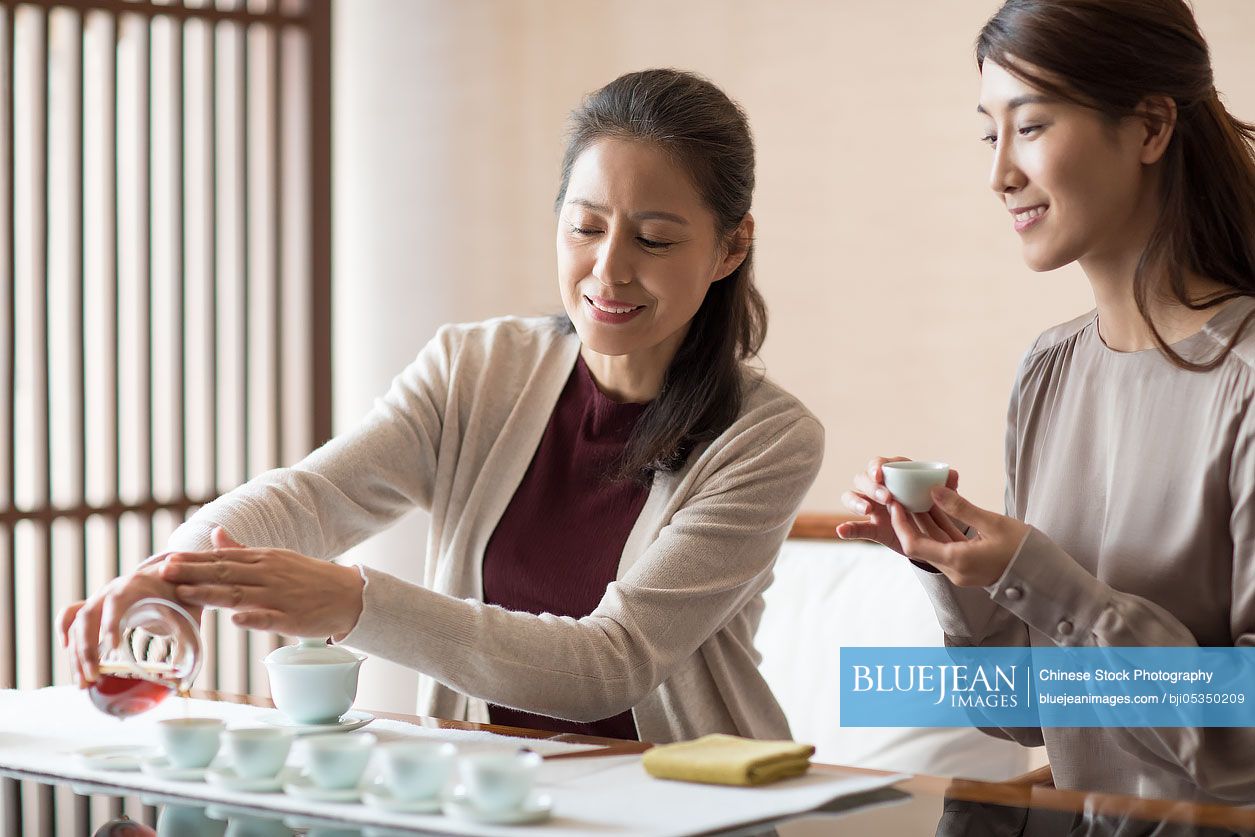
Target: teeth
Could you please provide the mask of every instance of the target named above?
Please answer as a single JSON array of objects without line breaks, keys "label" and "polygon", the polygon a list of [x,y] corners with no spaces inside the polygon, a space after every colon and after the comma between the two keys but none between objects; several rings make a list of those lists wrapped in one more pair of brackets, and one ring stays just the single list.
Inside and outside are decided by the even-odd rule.
[{"label": "teeth", "polygon": [[640,306],[618,307],[608,307],[600,305],[591,299],[587,300],[597,309],[607,313],[620,314],[630,313],[632,311],[636,310],[636,308]]},{"label": "teeth", "polygon": [[1045,213],[1046,209],[1045,207],[1036,207],[1025,211],[1014,214],[1014,220],[1020,222],[1039,217]]}]

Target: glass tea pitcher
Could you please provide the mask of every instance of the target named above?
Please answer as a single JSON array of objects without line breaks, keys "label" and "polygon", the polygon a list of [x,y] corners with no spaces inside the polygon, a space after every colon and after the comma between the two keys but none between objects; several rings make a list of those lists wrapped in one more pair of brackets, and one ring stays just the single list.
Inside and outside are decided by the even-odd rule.
[{"label": "glass tea pitcher", "polygon": [[202,663],[202,642],[198,623],[186,609],[175,602],[158,598],[146,598],[135,602],[122,616],[119,631],[121,640],[117,648],[107,648],[101,643],[98,679],[87,688],[94,705],[103,712],[117,718],[126,718],[149,710],[174,693],[186,695],[200,671]]}]

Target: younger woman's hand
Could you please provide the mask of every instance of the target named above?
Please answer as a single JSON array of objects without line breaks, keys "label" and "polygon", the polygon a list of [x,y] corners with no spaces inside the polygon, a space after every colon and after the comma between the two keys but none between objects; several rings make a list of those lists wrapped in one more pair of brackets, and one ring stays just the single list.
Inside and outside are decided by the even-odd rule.
[{"label": "younger woman's hand", "polygon": [[363,580],[357,568],[308,557],[290,550],[244,547],[219,529],[215,531],[215,549],[202,552],[179,552],[168,555],[159,572],[163,581],[173,585],[179,599],[203,606],[213,606],[233,610],[232,622],[238,626],[304,637],[339,637],[348,634],[357,623],[363,604]]},{"label": "younger woman's hand", "polygon": [[[891,500],[889,506],[890,522],[903,553],[910,559],[932,565],[957,586],[988,586],[998,581],[1028,535],[1030,527],[1017,519],[985,510],[972,504],[949,487],[935,487],[932,492],[934,506],[930,515],[912,515],[897,501]],[[932,525],[937,511],[971,528],[967,536],[953,537],[953,533]]]},{"label": "younger woman's hand", "polygon": [[[854,476],[854,490],[843,492],[842,502],[853,513],[867,515],[867,520],[840,524],[836,529],[838,536],[848,540],[858,539],[875,541],[901,554],[907,554],[892,523],[889,508],[892,498],[884,484],[883,465],[890,462],[910,461],[903,457],[879,457],[870,461],[865,472]],[[915,517],[928,519],[922,525],[939,532],[951,539],[961,539],[965,536],[943,512],[935,506],[928,512]],[[951,469],[947,479],[947,486],[952,489],[958,489],[959,473]]]}]

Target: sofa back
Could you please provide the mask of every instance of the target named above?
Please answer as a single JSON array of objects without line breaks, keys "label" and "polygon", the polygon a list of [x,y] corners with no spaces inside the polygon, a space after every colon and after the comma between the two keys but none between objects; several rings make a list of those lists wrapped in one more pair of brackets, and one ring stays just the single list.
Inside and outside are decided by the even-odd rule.
[{"label": "sofa back", "polygon": [[838,653],[841,646],[942,646],[942,637],[930,602],[906,560],[875,543],[789,539],[778,559],[774,583],[765,594],[766,606],[755,644],[763,656],[760,668],[788,716],[794,739],[816,745],[818,761],[906,772],[996,780],[1018,776],[1044,760],[1040,753],[987,735],[974,728],[843,728],[839,724],[840,701]]}]

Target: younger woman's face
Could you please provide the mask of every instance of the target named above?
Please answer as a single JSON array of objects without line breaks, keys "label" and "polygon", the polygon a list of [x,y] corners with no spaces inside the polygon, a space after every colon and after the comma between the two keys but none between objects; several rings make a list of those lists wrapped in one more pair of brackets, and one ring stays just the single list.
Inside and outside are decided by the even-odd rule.
[{"label": "younger woman's face", "polygon": [[657,349],[677,349],[712,283],[729,275],[744,258],[744,253],[730,255],[717,234],[714,214],[707,208],[683,168],[657,147],[628,140],[604,138],[589,146],[574,162],[558,220],[556,240],[559,282],[564,306],[583,344],[599,354],[618,356]]},{"label": "younger woman's face", "polygon": [[994,152],[989,184],[1009,212],[1008,222],[1020,237],[1026,264],[1035,271],[1051,270],[1081,259],[1121,259],[1123,254],[1144,245],[1138,233],[1144,229],[1150,181],[1144,161],[1145,123],[1132,118],[1113,124],[1098,111],[1054,98],[1022,81],[992,60],[983,64],[979,108],[987,142]]}]

